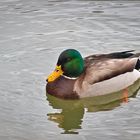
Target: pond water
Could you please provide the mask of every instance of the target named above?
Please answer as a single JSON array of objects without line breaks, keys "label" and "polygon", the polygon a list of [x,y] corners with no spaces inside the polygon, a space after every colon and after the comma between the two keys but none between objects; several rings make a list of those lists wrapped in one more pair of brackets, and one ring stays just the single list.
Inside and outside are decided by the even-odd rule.
[{"label": "pond water", "polygon": [[[3,140],[59,140],[69,139],[82,140],[89,140],[93,139],[100,140],[114,139],[121,140],[140,140],[140,92],[137,93],[134,98],[129,98],[129,103],[122,103],[122,101],[116,101],[105,105],[93,104],[92,100],[81,101],[65,101],[49,96],[46,97],[46,93],[45,88],[47,75],[54,69],[59,54],[64,50],[68,48],[74,48],[80,51],[83,57],[95,53],[106,53],[115,51],[132,50],[140,51],[140,1],[104,1],[82,0],[1,0],[0,3],[0,139]],[[102,98],[97,100],[101,102]]]}]

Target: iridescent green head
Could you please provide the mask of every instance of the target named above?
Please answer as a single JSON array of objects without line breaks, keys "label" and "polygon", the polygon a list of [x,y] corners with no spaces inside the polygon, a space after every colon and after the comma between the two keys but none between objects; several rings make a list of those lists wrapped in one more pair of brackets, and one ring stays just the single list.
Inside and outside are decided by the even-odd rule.
[{"label": "iridescent green head", "polygon": [[60,55],[57,62],[57,65],[54,72],[49,76],[47,80],[48,82],[52,82],[56,79],[61,75],[64,75],[68,77],[72,77],[72,78],[80,76],[83,73],[84,69],[84,61],[81,55],[77,50],[73,49],[68,49],[64,51],[60,54]]},{"label": "iridescent green head", "polygon": [[64,72],[63,75],[70,77],[76,77],[80,76],[84,69],[84,61],[81,55],[77,50],[73,49],[70,49],[63,51],[60,55],[58,59],[57,65],[60,66],[60,64],[63,72]]}]

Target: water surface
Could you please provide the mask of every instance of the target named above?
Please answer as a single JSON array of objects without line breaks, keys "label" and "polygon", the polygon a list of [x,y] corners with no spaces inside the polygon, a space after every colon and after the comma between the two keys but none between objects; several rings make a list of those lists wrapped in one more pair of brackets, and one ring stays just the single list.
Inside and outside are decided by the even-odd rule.
[{"label": "water surface", "polygon": [[114,103],[99,106],[91,105],[89,109],[82,101],[71,101],[67,102],[48,96],[46,100],[45,84],[46,86],[45,77],[53,70],[60,52],[68,48],[74,48],[80,51],[83,56],[86,56],[95,53],[105,53],[114,51],[133,50],[140,51],[140,1],[103,1],[81,0],[8,0],[1,0],[0,3],[0,82],[0,139],[5,140],[44,140],[67,139],[86,140],[95,139],[104,140],[109,139],[126,140],[139,140],[140,134],[140,100],[139,91],[135,98],[130,98],[128,103],[123,103],[120,101],[112,102]]}]

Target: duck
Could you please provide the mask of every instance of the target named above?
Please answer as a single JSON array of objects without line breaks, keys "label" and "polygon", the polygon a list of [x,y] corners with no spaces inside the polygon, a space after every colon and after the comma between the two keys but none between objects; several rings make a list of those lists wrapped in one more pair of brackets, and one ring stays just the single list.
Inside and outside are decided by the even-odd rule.
[{"label": "duck", "polygon": [[[47,77],[46,82],[47,80],[46,89],[46,93],[59,98],[68,99],[77,99],[96,96],[107,95],[111,93],[119,91],[128,87],[132,85],[137,81],[140,80],[140,53],[134,53],[134,50],[123,51],[119,52],[115,52],[99,54],[94,54],[83,58],[79,51],[75,49],[67,49],[62,52],[58,58],[54,71]],[[140,88],[140,83],[139,86]]]}]

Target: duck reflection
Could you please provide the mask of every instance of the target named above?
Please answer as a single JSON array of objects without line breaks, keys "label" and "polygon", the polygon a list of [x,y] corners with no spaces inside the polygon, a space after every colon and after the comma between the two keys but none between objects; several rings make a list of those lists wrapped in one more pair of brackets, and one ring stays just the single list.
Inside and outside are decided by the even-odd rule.
[{"label": "duck reflection", "polygon": [[47,95],[47,100],[48,100],[50,105],[55,109],[60,109],[60,113],[48,113],[47,116],[48,114],[48,119],[57,123],[58,123],[58,127],[59,127],[65,130],[64,133],[72,133],[76,134],[79,133],[75,131],[78,129],[81,129],[82,120],[84,115],[84,108],[81,103],[77,100],[74,101],[66,100],[59,99],[50,95]]},{"label": "duck reflection", "polygon": [[[111,110],[121,105],[123,103],[121,102],[126,102],[128,101],[128,97],[135,97],[138,91],[139,87],[139,83],[137,83],[133,86],[131,86],[121,91],[107,95],[95,97],[82,99],[78,100],[66,100],[60,99],[48,94],[45,95],[47,95],[47,99],[49,102],[50,106],[54,107],[53,108],[53,109],[57,109],[57,112],[53,113],[48,113],[47,115],[49,120],[57,123],[59,128],[61,128],[65,131],[63,133],[67,134],[70,133],[74,134],[78,134],[78,129],[81,129],[82,127],[82,123],[85,112],[89,112],[106,111]],[[127,97],[126,95],[127,93]]]}]

